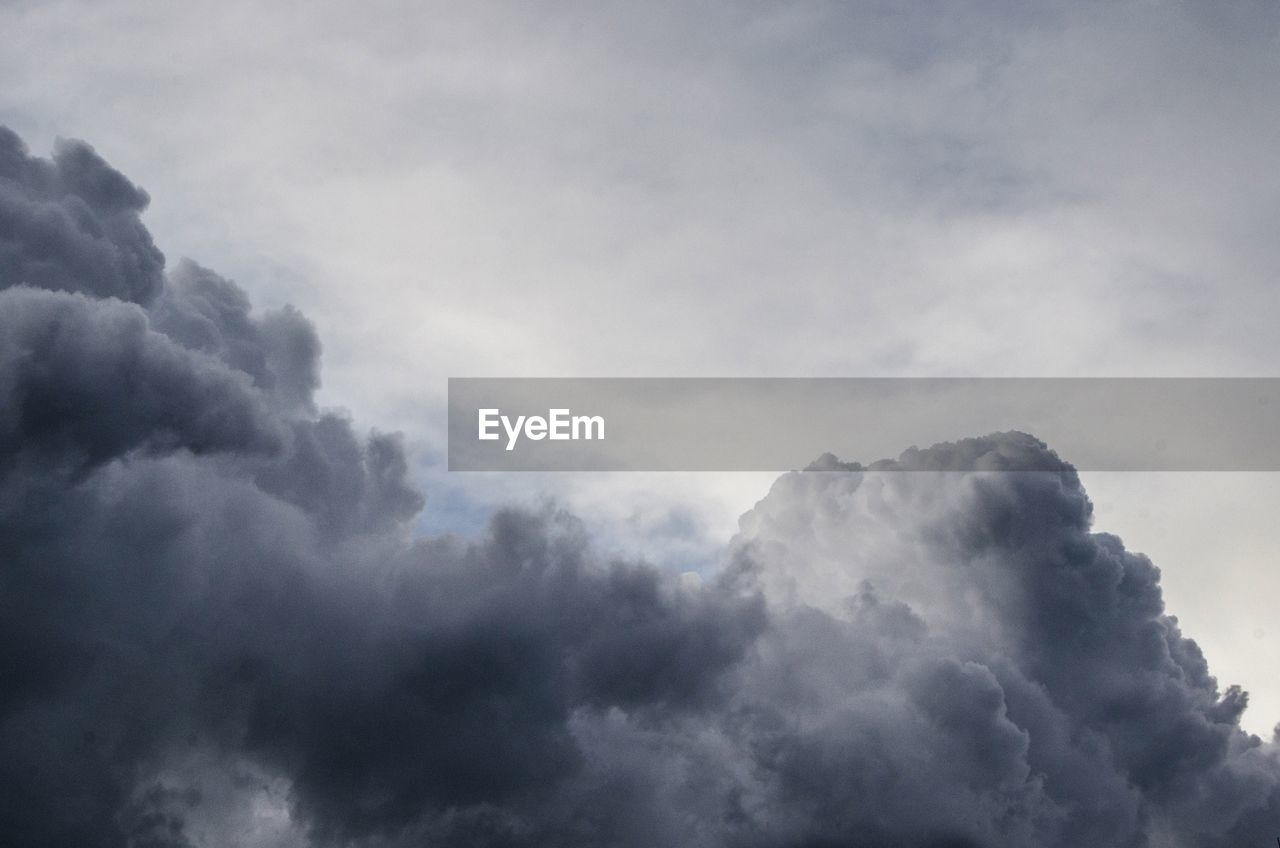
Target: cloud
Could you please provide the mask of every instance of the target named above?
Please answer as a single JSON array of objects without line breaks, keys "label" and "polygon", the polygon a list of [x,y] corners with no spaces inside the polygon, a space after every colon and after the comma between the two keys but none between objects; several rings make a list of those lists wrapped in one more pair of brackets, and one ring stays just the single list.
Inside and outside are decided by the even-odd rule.
[{"label": "cloud", "polygon": [[93,301],[82,295],[22,288],[0,289],[0,464],[37,457],[75,468],[97,464],[139,450],[170,451],[181,448],[197,453],[222,451],[255,453],[273,450],[280,437],[262,396],[254,391],[245,375],[179,345],[151,328],[142,309],[113,300]]},{"label": "cloud", "polygon": [[[773,600],[781,633],[788,618],[825,631],[806,643],[826,642],[825,655],[788,649],[774,666],[794,702],[817,709],[823,723],[796,770],[816,787],[838,786],[824,821],[836,843],[898,816],[901,826],[957,833],[977,844],[1230,845],[1268,838],[1259,823],[1277,809],[1276,750],[1239,730],[1238,721],[1247,699],[1237,687],[1220,690],[1198,648],[1164,612],[1156,568],[1144,557],[1127,551],[1116,537],[1091,532],[1091,504],[1069,465],[1058,472],[1019,472],[1017,457],[1041,454],[1033,468],[1054,461],[1045,446],[1024,434],[1006,434],[907,452],[899,462],[877,464],[878,471],[789,474],[743,520],[743,532],[736,542],[738,569]],[[854,789],[845,778],[869,760],[884,772],[857,790],[876,793],[878,803],[840,808],[836,800]],[[939,774],[949,775],[953,792],[926,790]],[[887,844],[900,844],[905,832],[890,828]],[[848,669],[836,684],[829,672],[842,663]],[[830,733],[845,743],[834,749],[821,741]],[[833,664],[830,655],[860,657]]]},{"label": "cloud", "polygon": [[32,157],[16,134],[7,128],[0,128],[0,230],[6,235],[0,245],[0,286],[28,285],[147,303],[162,289],[164,259],[138,216],[149,203],[148,195],[107,164],[86,143],[60,140],[50,161]]},{"label": "cloud", "polygon": [[[407,462],[395,436],[358,436],[344,417],[312,409],[318,346],[306,320],[290,309],[256,318],[236,285],[184,262],[143,308],[79,278],[19,276],[1,293],[0,380],[5,402],[0,420],[0,542],[5,553],[0,659],[6,683],[0,705],[1,827],[18,844],[188,844],[200,827],[204,797],[246,769],[286,781],[290,814],[315,841],[377,838],[429,820],[475,822],[579,774],[584,756],[569,727],[576,710],[682,715],[718,700],[721,673],[738,661],[764,622],[758,601],[688,586],[646,565],[598,562],[573,519],[553,514],[501,514],[482,541],[411,540],[406,526],[423,502],[406,482]],[[22,257],[34,253],[29,227],[0,230]]]},{"label": "cloud", "polygon": [[259,318],[252,315],[248,296],[233,283],[189,260],[183,260],[171,274],[152,310],[152,325],[185,346],[218,358],[230,367],[250,375],[254,382],[288,410],[297,409],[312,411],[312,396],[319,385],[318,362],[320,345],[313,326],[296,310],[288,306]]},{"label": "cloud", "polygon": [[[422,504],[397,437],[357,432],[349,418],[315,409],[319,346],[311,326],[293,309],[258,315],[235,284],[193,264],[180,264],[157,288],[136,278],[104,285],[73,240],[47,242],[25,220],[0,219],[0,243],[59,272],[0,277],[0,749],[0,828],[14,844],[85,846],[314,845],[815,846],[1224,846],[1269,840],[1280,806],[1277,749],[1238,729],[1245,694],[1218,686],[1196,646],[1164,612],[1155,566],[1091,527],[1091,505],[1074,471],[1028,435],[1003,434],[915,451],[866,469],[825,457],[814,470],[785,475],[744,519],[719,571],[697,580],[602,556],[579,521],[557,510],[500,512],[476,539],[414,537],[409,525]],[[139,210],[140,191],[74,143],[93,178],[62,177],[89,208]],[[27,159],[5,195],[28,197],[63,165]]]}]

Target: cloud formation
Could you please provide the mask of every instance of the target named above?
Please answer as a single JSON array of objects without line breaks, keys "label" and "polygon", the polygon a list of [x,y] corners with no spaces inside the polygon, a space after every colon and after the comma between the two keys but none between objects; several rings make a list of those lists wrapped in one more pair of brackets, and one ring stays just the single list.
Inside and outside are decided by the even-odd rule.
[{"label": "cloud formation", "polygon": [[[821,622],[829,656],[858,657],[832,663],[804,650],[778,664],[798,704],[819,703],[820,724],[804,774],[825,792],[859,771],[878,803],[849,807],[838,802],[850,786],[834,790],[824,822],[835,845],[887,826],[885,844],[901,844],[903,822],[923,840],[930,829],[981,845],[1237,845],[1265,840],[1278,803],[1276,750],[1237,728],[1247,697],[1235,686],[1221,692],[1195,643],[1181,635],[1175,619],[1164,614],[1156,567],[1112,536],[1091,532],[1091,504],[1069,464],[1057,472],[1018,472],[1029,455],[1040,469],[1053,458],[1047,447],[1024,434],[1004,434],[909,452],[870,471],[787,474],[745,519],[737,544],[742,569],[776,601],[779,620]],[[848,467],[827,456],[814,467],[830,471]],[[821,742],[831,732],[847,741],[834,748]],[[951,792],[930,784],[942,775]]]},{"label": "cloud formation", "polygon": [[235,284],[189,262],[162,276],[162,259],[137,218],[147,197],[81,143],[63,143],[51,163],[31,158],[9,132],[2,135],[0,204],[0,681],[0,829],[13,844],[61,846],[343,845],[626,846],[1210,846],[1265,844],[1280,813],[1277,748],[1239,730],[1244,693],[1218,687],[1198,649],[1164,612],[1155,566],[1091,527],[1091,504],[1069,464],[1042,472],[1050,449],[1025,434],[1003,434],[915,451],[865,470],[825,456],[808,472],[786,474],[746,517],[716,577],[703,580],[602,557],[579,522],[562,512],[500,512],[480,539],[414,538],[409,523],[422,505],[397,437],[359,433],[347,418],[315,409],[319,348],[313,328],[293,309],[258,316]]},{"label": "cloud formation", "polygon": [[162,290],[164,259],[139,217],[149,202],[149,196],[101,159],[86,143],[60,140],[50,161],[30,156],[21,139],[8,128],[0,127],[0,233],[0,288],[25,285],[147,303]]}]

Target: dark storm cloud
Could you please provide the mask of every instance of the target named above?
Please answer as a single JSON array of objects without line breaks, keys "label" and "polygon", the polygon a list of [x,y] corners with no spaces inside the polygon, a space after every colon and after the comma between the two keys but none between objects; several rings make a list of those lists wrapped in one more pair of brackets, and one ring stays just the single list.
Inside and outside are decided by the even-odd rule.
[{"label": "dark storm cloud", "polygon": [[318,367],[319,341],[312,326],[300,313],[290,307],[258,317],[253,316],[247,295],[233,283],[188,260],[183,260],[169,276],[167,285],[152,309],[152,322],[155,327],[187,347],[215,356],[231,367],[249,374],[257,385],[270,393],[288,408],[310,408],[312,394],[319,384]]},{"label": "dark storm cloud", "polygon": [[134,449],[255,452],[272,450],[280,440],[278,423],[269,417],[263,397],[253,390],[246,375],[184,348],[149,328],[146,314],[140,308],[114,300],[96,301],[77,294],[14,288],[0,290],[0,465],[22,456],[38,456],[75,467],[99,463]]},{"label": "dark storm cloud", "polygon": [[[787,475],[747,519],[743,540],[752,578],[772,585],[771,596],[790,595],[797,580],[817,586],[787,602],[798,621],[815,615],[807,599],[841,623],[824,621],[828,644],[853,628],[845,655],[868,654],[877,661],[853,664],[839,696],[855,715],[822,730],[809,749],[787,736],[781,749],[818,798],[869,762],[883,771],[882,777],[837,791],[821,821],[832,839],[847,840],[896,810],[906,828],[928,823],[981,844],[1236,845],[1267,838],[1256,822],[1278,812],[1276,751],[1238,729],[1246,697],[1236,688],[1220,691],[1198,648],[1163,611],[1157,570],[1146,558],[1127,552],[1116,537],[1090,532],[1091,506],[1074,472],[970,472],[971,468],[1016,469],[1021,458],[1040,453],[1036,467],[1044,467],[1046,446],[1022,434],[1007,434],[905,453],[898,466],[936,472],[925,476],[865,473]],[[790,681],[807,672],[818,685],[829,686],[830,660],[799,656],[773,670]],[[840,807],[837,800],[853,791],[873,794],[900,783],[887,797],[865,807]],[[951,790],[913,795],[942,774]],[[833,580],[821,565],[844,560],[845,571]],[[819,597],[850,598],[843,611]],[[905,833],[900,828],[889,832],[891,844]],[[847,750],[826,743],[844,738]],[[868,616],[875,626],[857,633]],[[773,632],[789,628],[784,616]]]},{"label": "dark storm cloud", "polygon": [[[1239,730],[1244,693],[1218,687],[1198,649],[1164,613],[1155,566],[1090,528],[1091,506],[1073,470],[1028,436],[1005,434],[907,452],[897,463],[923,474],[881,474],[825,456],[811,473],[786,474],[744,519],[720,575],[702,582],[599,556],[579,522],[556,511],[499,513],[481,539],[414,539],[409,524],[422,504],[397,437],[359,434],[346,418],[314,409],[319,347],[312,327],[292,309],[258,317],[236,285],[194,264],[181,264],[159,290],[141,278],[105,287],[76,240],[48,241],[38,226],[5,227],[7,255],[28,263],[0,284],[0,829],[12,845],[87,846],[309,845],[632,846],[1210,846],[1265,844],[1280,813],[1276,749]],[[7,135],[6,206],[34,217],[74,206],[135,216],[145,197],[81,145],[66,145],[55,164],[32,159]],[[112,295],[148,291],[140,306]]]},{"label": "dark storm cloud", "polygon": [[21,284],[147,303],[162,289],[164,259],[138,217],[149,201],[147,194],[105,163],[86,143],[60,140],[50,161],[29,156],[24,143],[8,128],[0,127],[0,289]]},{"label": "dark storm cloud", "polygon": [[[5,276],[0,315],[0,552],[4,559],[0,597],[0,783],[0,827],[16,845],[188,845],[208,787],[167,785],[164,775],[195,757],[230,767],[246,761],[286,778],[298,825],[317,841],[381,837],[424,822],[512,820],[500,805],[539,798],[580,771],[584,756],[569,727],[574,711],[618,708],[659,718],[704,708],[721,696],[720,674],[738,660],[764,622],[758,601],[685,588],[648,566],[598,562],[572,519],[551,515],[499,515],[485,541],[409,541],[406,524],[423,502],[406,482],[407,462],[395,436],[358,436],[344,417],[313,412],[318,346],[311,326],[292,309],[257,317],[236,285],[190,263],[181,264],[144,308],[112,298],[122,289],[104,285],[69,229],[50,242],[45,231],[21,221],[6,229],[11,254],[24,262]],[[54,164],[26,158],[17,139],[7,136],[25,216],[72,220],[50,197],[78,210],[137,212],[145,197],[78,144],[65,145]]]}]

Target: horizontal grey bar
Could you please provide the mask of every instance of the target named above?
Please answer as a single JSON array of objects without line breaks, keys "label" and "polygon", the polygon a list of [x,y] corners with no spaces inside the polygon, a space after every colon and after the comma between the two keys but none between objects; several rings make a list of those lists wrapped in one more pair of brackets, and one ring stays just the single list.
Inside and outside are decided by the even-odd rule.
[{"label": "horizontal grey bar", "polygon": [[[1032,433],[1079,470],[1140,471],[1280,471],[1280,378],[454,378],[449,380],[449,469],[461,471],[776,471],[807,467],[823,453],[865,463],[900,455],[906,448],[1005,431]],[[1043,455],[1020,459],[1031,470],[1053,470],[1057,465]]]}]

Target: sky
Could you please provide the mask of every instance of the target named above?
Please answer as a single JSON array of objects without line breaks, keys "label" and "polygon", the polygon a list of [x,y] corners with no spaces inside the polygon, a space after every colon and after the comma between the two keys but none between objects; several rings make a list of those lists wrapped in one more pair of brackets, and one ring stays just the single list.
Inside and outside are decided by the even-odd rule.
[{"label": "sky", "polygon": [[[179,263],[185,256],[236,282],[258,311],[297,307],[323,352],[314,373],[281,366],[279,345],[309,339],[287,312],[244,337],[266,365],[231,365],[272,384],[267,417],[346,409],[353,434],[403,432],[404,486],[423,492],[425,506],[386,507],[416,535],[482,537],[499,506],[560,504],[583,518],[597,549],[710,581],[723,570],[726,551],[777,475],[457,475],[444,471],[444,381],[462,376],[1276,376],[1280,198],[1280,5],[1271,2],[947,3],[912,8],[892,3],[254,3],[0,2],[0,118],[38,158],[52,156],[57,138],[82,139],[150,197],[141,220],[163,253],[176,295],[138,299],[152,324],[190,347],[183,303],[221,287]],[[1280,636],[1269,603],[1278,591],[1280,479],[1268,474],[1092,474],[1079,475],[1093,502],[1094,529],[1114,533],[1158,565],[1168,610],[1201,647],[1221,685],[1240,684],[1252,694],[1241,725],[1266,739],[1280,718]],[[255,767],[290,775],[289,752],[256,752]],[[325,424],[315,442],[335,451],[343,427]],[[727,618],[751,616],[715,596],[703,602]]]}]

